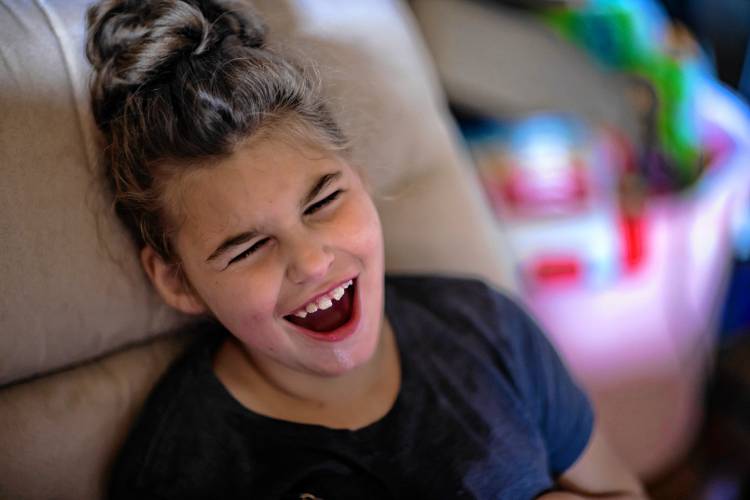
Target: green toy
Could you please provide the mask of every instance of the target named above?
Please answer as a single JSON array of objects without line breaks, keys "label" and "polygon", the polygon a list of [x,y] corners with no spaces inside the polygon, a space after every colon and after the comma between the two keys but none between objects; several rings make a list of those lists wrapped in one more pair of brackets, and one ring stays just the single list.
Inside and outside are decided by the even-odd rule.
[{"label": "green toy", "polygon": [[679,36],[680,32],[670,27],[669,20],[659,6],[648,0],[590,0],[581,6],[549,8],[541,12],[543,20],[565,38],[578,45],[607,67],[629,73],[648,84],[652,88],[655,135],[658,148],[677,189],[693,184],[703,170],[702,148],[697,126],[694,95],[697,87],[709,73],[696,46],[688,36]]}]

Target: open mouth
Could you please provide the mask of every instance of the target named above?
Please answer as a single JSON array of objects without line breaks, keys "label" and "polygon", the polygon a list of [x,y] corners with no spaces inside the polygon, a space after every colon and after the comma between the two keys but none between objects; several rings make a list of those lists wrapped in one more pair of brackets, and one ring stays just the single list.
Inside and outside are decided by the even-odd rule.
[{"label": "open mouth", "polygon": [[309,304],[302,310],[283,317],[288,321],[299,327],[321,334],[335,331],[347,323],[351,318],[353,309],[355,288],[357,283],[356,279],[343,284],[316,301]]}]

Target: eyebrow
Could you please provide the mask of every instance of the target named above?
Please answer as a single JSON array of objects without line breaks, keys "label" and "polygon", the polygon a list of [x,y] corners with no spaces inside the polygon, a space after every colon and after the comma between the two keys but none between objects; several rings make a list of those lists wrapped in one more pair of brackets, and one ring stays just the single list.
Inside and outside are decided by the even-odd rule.
[{"label": "eyebrow", "polygon": [[329,185],[341,177],[342,173],[341,171],[334,172],[322,175],[304,198],[301,204],[302,206],[306,205],[311,202],[317,197],[319,193]]},{"label": "eyebrow", "polygon": [[[249,230],[229,237],[222,242],[209,256],[206,260],[207,263],[214,260],[231,248],[239,245],[251,240],[257,236],[260,232],[253,230]],[[305,206],[317,197],[321,191],[330,184],[341,177],[342,173],[340,170],[332,173],[325,174],[318,178],[318,179],[302,200],[301,206]]]}]

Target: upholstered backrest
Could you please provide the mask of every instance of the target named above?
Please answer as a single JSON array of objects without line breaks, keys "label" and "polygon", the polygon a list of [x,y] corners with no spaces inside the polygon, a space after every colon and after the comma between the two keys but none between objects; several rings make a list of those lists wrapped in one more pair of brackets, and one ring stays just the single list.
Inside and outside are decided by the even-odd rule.
[{"label": "upholstered backrest", "polygon": [[82,54],[84,0],[67,2],[4,2],[0,25],[3,58],[0,64],[0,148],[2,171],[0,210],[2,214],[0,307],[2,320],[0,383],[11,382],[91,358],[163,331],[174,319],[147,288],[127,238],[109,214],[104,190],[98,185],[93,123],[89,116],[86,94],[88,69]]},{"label": "upholstered backrest", "polygon": [[[0,0],[0,313],[0,421],[0,498],[99,498],[108,467],[124,433],[150,387],[189,338],[158,337],[183,321],[159,302],[145,280],[129,240],[113,215],[97,172],[96,132],[89,114],[87,95],[88,67],[83,56],[83,17],[88,0]],[[318,62],[335,113],[355,140],[356,151],[370,180],[383,219],[388,267],[395,270],[442,270],[478,274],[507,289],[514,286],[503,255],[502,236],[491,219],[447,114],[441,93],[409,13],[398,0],[266,0],[254,2],[271,27],[272,39]]]},{"label": "upholstered backrest", "polygon": [[[632,82],[603,66],[573,44],[567,43],[542,22],[538,11],[518,9],[505,2],[487,2],[472,0],[411,0],[424,37],[431,49],[443,86],[453,102],[465,108],[494,116],[523,115],[530,112],[549,111],[571,113],[595,124],[605,124],[624,132],[636,145],[640,140],[637,115],[629,99],[628,89]],[[534,0],[520,0],[515,3],[531,5],[542,3]]]}]

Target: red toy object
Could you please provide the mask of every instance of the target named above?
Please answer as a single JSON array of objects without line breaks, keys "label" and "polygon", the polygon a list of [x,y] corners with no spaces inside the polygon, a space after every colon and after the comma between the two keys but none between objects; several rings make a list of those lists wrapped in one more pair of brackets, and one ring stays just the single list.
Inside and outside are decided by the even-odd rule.
[{"label": "red toy object", "polygon": [[531,273],[537,282],[544,283],[577,283],[581,280],[583,272],[583,267],[579,259],[576,256],[572,255],[568,257],[560,256],[540,257],[532,264],[533,266]]},{"label": "red toy object", "polygon": [[636,270],[646,250],[641,232],[643,227],[638,190],[621,189],[622,179],[634,170],[633,155],[624,137],[607,128],[592,128],[572,116],[546,114],[533,116],[509,124],[487,123],[468,139],[478,163],[482,180],[495,213],[506,226],[516,259],[516,270],[529,290],[540,287],[603,286],[622,275]]}]

